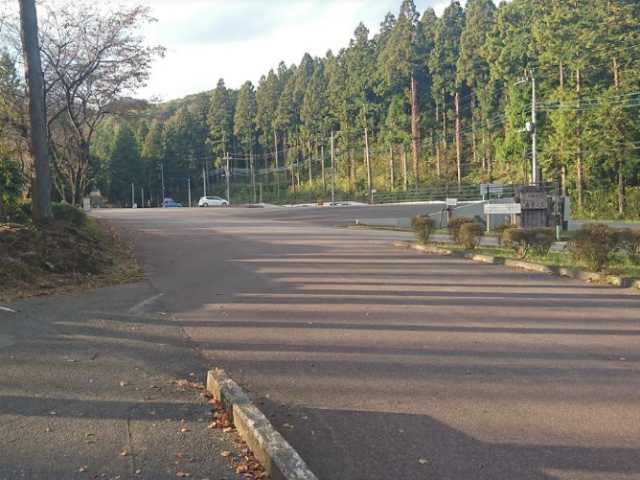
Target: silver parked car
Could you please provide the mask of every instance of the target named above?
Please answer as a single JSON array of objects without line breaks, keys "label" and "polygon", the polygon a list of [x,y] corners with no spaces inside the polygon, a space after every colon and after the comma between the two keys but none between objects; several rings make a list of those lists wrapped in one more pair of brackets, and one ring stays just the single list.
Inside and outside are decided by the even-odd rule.
[{"label": "silver parked car", "polygon": [[199,207],[220,206],[227,206],[228,204],[227,200],[221,198],[216,196],[204,196],[199,199],[198,205]]}]

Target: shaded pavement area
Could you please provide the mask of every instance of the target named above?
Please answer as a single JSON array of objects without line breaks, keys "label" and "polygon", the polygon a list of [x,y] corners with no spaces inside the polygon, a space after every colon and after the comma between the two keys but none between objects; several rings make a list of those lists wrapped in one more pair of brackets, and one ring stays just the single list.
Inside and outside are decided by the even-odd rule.
[{"label": "shaded pavement area", "polygon": [[192,344],[164,311],[161,296],[145,283],[108,288],[80,294],[15,302],[0,310],[0,480],[113,479],[239,479],[232,461],[240,456],[242,447],[234,433],[208,428],[212,409],[198,383],[205,381],[207,365]]},{"label": "shaded pavement area", "polygon": [[149,281],[161,292],[171,313],[212,363],[224,369],[246,392],[320,479],[369,480],[445,479],[458,480],[640,480],[640,299],[638,292],[397,248],[388,243],[397,233],[320,227],[259,212],[229,209],[224,211],[144,212],[106,212],[132,242],[137,255],[150,269]]}]

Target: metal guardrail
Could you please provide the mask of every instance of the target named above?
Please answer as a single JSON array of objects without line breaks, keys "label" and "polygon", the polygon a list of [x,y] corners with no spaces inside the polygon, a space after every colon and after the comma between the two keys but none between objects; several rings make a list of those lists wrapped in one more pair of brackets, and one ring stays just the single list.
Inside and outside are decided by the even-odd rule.
[{"label": "metal guardrail", "polygon": [[[481,185],[472,185],[443,187],[391,192],[374,192],[370,202],[364,197],[345,194],[335,195],[335,203],[363,202],[373,204],[405,203],[418,202],[443,202],[449,198],[454,198],[463,203],[486,200],[490,198],[503,198],[515,197],[519,189],[526,185],[520,184],[504,184],[495,189],[493,185],[489,191],[491,195],[483,195]],[[250,194],[231,198],[230,205],[254,205],[263,203],[262,191],[256,195]],[[294,204],[310,204],[317,203],[320,198],[324,204],[330,204],[331,199],[330,195],[290,197],[289,201],[283,202]],[[547,182],[549,183],[539,183],[538,186],[546,190],[549,196],[556,197],[560,194],[558,184]],[[269,197],[273,198],[273,195],[265,195],[264,202],[269,203],[282,204],[282,201],[269,201]],[[488,192],[485,186],[484,193]],[[496,195],[497,191],[502,192]]]},{"label": "metal guardrail", "polygon": [[[375,204],[435,201],[443,202],[448,198],[455,198],[460,202],[469,202],[486,200],[489,196],[487,195],[482,195],[480,185],[469,185],[467,186],[443,187],[413,190],[405,192],[379,193],[372,194],[372,203]],[[520,184],[503,184],[500,195],[491,194],[490,198],[511,197],[515,197],[518,190],[525,185]],[[558,196],[558,188],[556,184],[552,183],[542,183],[537,185],[545,189],[550,196]]]}]

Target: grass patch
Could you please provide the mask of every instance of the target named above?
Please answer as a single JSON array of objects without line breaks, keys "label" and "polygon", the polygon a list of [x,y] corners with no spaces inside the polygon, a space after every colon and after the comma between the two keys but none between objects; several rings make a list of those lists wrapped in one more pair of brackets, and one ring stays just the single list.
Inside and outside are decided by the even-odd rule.
[{"label": "grass patch", "polygon": [[[591,271],[585,266],[576,263],[569,252],[565,251],[550,250],[546,257],[530,252],[524,261],[556,267],[567,268],[584,271]],[[616,276],[620,276],[629,278],[640,279],[640,266],[631,264],[622,254],[616,254],[608,266],[596,273]],[[505,248],[480,246],[475,249],[474,253],[490,256],[512,259],[519,259],[516,253],[513,249]],[[435,246],[453,250],[466,250],[458,244],[439,243],[433,245]]]}]

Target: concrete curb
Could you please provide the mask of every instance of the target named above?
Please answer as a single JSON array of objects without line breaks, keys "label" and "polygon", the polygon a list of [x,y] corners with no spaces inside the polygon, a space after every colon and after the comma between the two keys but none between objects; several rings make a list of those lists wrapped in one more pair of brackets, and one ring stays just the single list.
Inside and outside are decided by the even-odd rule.
[{"label": "concrete curb", "polygon": [[207,389],[224,407],[230,415],[238,431],[249,447],[264,466],[271,480],[318,480],[299,455],[273,427],[269,421],[253,403],[243,390],[221,369],[208,370],[207,381]]},{"label": "concrete curb", "polygon": [[503,265],[513,268],[519,268],[523,270],[568,277],[588,282],[600,283],[623,288],[633,288],[640,289],[640,280],[624,277],[601,274],[561,267],[550,266],[524,261],[478,254],[467,251],[442,248],[431,245],[405,242],[394,242],[394,246],[402,248],[411,248],[418,251],[462,258],[473,260],[478,262]]}]

